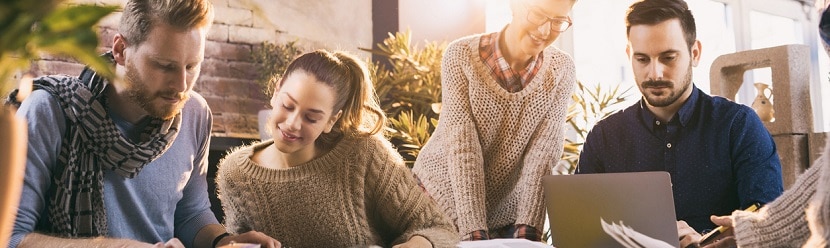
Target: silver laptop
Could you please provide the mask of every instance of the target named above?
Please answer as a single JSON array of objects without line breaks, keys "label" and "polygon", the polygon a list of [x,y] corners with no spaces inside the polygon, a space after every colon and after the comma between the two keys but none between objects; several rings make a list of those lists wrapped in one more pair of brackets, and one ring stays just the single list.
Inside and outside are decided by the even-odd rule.
[{"label": "silver laptop", "polygon": [[549,217],[553,246],[559,248],[586,247],[624,247],[607,229],[603,230],[603,222],[626,226],[635,231],[651,238],[663,241],[673,247],[678,247],[679,244],[670,175],[666,172],[633,172],[631,173],[616,173],[565,175],[550,175],[543,178],[545,202]]}]

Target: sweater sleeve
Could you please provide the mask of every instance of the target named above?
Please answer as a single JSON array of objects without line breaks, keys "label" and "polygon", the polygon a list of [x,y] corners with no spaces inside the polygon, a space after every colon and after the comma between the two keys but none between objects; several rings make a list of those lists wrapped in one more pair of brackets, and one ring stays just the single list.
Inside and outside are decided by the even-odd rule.
[{"label": "sweater sleeve", "polygon": [[42,218],[47,218],[46,211],[48,200],[47,192],[51,184],[52,172],[55,168],[59,154],[62,135],[66,129],[63,112],[57,100],[44,90],[36,90],[23,102],[16,115],[27,119],[28,131],[28,145],[26,167],[19,207],[8,246],[16,248],[26,235],[35,231],[38,224],[49,223]]},{"label": "sweater sleeve", "polygon": [[560,54],[561,57],[554,57],[556,67],[555,74],[561,74],[556,83],[554,94],[550,95],[553,104],[547,116],[541,123],[531,138],[528,150],[517,186],[522,188],[517,192],[522,192],[517,208],[517,217],[516,224],[526,224],[541,230],[544,224],[545,209],[543,202],[543,194],[541,180],[543,176],[551,174],[552,169],[560,158],[563,151],[564,133],[564,126],[568,107],[575,82],[575,71],[572,60],[564,54]]},{"label": "sweater sleeve", "polygon": [[442,100],[443,108],[440,121],[447,132],[445,137],[433,137],[449,140],[445,159],[445,163],[451,176],[450,185],[446,186],[452,194],[457,221],[458,231],[463,235],[474,231],[487,229],[485,202],[485,193],[482,149],[480,144],[478,132],[473,119],[470,103],[470,83],[464,63],[471,63],[472,52],[465,41],[449,46],[443,58],[441,70],[442,80]]},{"label": "sweater sleeve", "polygon": [[427,239],[436,247],[454,247],[459,241],[457,232],[452,224],[435,203],[417,184],[411,171],[405,167],[403,161],[388,142],[378,140],[372,145],[375,152],[368,168],[370,172],[367,181],[367,188],[375,200],[369,203],[377,205],[373,208],[378,210],[383,225],[391,228],[390,234],[395,236],[387,238],[393,242],[390,246],[408,241],[413,236],[418,235]]},{"label": "sweater sleeve", "polygon": [[830,159],[827,158],[830,156],[830,138],[825,145],[825,149],[821,159],[817,160],[812,167],[820,167],[818,187],[807,212],[807,218],[810,227],[811,235],[808,241],[803,247],[827,247],[830,240]]},{"label": "sweater sleeve", "polygon": [[241,179],[237,169],[241,164],[250,162],[250,158],[241,154],[243,148],[235,148],[218,163],[215,181],[216,181],[216,190],[217,196],[221,203],[224,214],[224,224],[227,232],[234,234],[240,234],[251,230],[251,228],[244,224],[248,222],[246,218],[246,210],[241,207],[238,201],[245,201],[237,197],[240,191],[249,190],[244,187],[236,183]]},{"label": "sweater sleeve", "polygon": [[[736,239],[739,247],[799,247],[808,237],[809,231],[805,215],[805,209],[808,203],[815,193],[821,166],[813,166],[802,174],[792,186],[779,197],[755,213],[740,211],[733,212],[732,217]],[[826,159],[823,155],[815,164],[826,164]]]}]

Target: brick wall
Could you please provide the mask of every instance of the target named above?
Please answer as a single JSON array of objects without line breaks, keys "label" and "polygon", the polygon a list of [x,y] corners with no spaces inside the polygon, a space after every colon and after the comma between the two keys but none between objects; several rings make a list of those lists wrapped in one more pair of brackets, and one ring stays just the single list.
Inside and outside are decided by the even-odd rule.
[{"label": "brick wall", "polygon": [[[259,73],[250,56],[252,50],[264,41],[279,43],[296,40],[305,50],[324,48],[350,51],[362,57],[369,57],[368,53],[359,51],[358,47],[371,47],[372,39],[371,0],[342,1],[334,0],[308,1],[302,0],[213,0],[215,11],[215,20],[207,38],[201,76],[194,87],[207,101],[214,114],[213,136],[245,139],[258,138],[257,121],[257,112],[266,107],[268,97],[262,94],[259,86],[254,82]],[[30,71],[35,75],[60,74],[77,75],[84,66],[68,59],[43,54],[41,59],[33,63]],[[99,49],[102,52],[110,50],[121,15],[119,11],[102,20],[99,24],[102,43]],[[101,4],[124,6],[125,0],[70,0],[70,3]]]}]

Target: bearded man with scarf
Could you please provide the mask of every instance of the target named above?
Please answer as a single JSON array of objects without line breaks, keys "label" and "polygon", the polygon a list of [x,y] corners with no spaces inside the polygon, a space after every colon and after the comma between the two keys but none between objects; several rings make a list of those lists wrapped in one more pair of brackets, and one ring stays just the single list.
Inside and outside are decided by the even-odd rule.
[{"label": "bearded man with scarf", "polygon": [[205,100],[192,90],[204,58],[205,37],[213,21],[213,7],[208,0],[131,0],[126,2],[118,32],[113,39],[113,48],[103,56],[114,63],[117,79],[110,81],[86,67],[78,77],[62,75],[43,76],[34,81],[35,90],[22,102],[17,102],[14,91],[7,101],[19,107],[17,115],[28,120],[29,138],[26,171],[20,205],[9,247],[211,247],[236,242],[260,243],[265,247],[279,247],[279,242],[261,233],[254,231],[238,235],[228,235],[211,212],[206,183],[207,157],[213,116]]}]

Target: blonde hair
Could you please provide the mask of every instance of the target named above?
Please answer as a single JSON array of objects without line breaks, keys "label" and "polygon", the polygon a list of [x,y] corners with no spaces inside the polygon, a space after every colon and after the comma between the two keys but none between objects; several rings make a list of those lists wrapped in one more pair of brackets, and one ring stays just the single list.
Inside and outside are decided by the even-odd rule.
[{"label": "blonde hair", "polygon": [[317,139],[316,144],[321,145],[329,145],[335,143],[341,136],[370,135],[379,134],[386,125],[386,117],[379,105],[377,97],[367,69],[364,63],[352,55],[345,52],[331,52],[324,50],[316,50],[299,56],[288,65],[279,84],[281,86],[290,75],[299,70],[314,76],[319,81],[333,88],[336,96],[333,114],[342,111],[341,115],[334,125],[330,133],[324,133]]},{"label": "blonde hair", "polygon": [[132,45],[139,45],[146,40],[152,28],[156,26],[160,23],[166,24],[178,29],[185,30],[193,28],[209,28],[213,21],[214,15],[214,10],[212,5],[209,0],[129,0],[126,4],[120,22],[119,33]]}]

